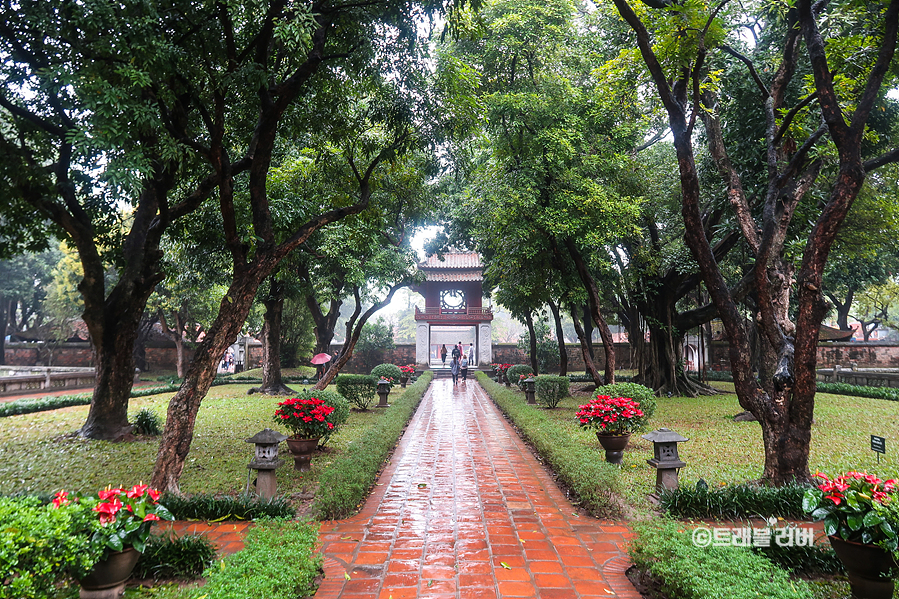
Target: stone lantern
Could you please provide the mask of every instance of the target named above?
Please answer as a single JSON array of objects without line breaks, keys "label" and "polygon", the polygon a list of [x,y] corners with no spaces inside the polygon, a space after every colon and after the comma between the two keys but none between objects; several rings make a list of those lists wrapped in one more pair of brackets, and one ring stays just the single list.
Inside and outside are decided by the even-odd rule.
[{"label": "stone lantern", "polygon": [[658,492],[676,489],[678,485],[678,470],[686,465],[679,457],[677,444],[690,440],[666,428],[662,428],[642,436],[642,438],[653,442],[654,457],[646,462],[657,470],[656,488]]},{"label": "stone lantern", "polygon": [[277,487],[275,469],[284,463],[278,457],[278,445],[288,437],[270,428],[266,428],[244,441],[255,444],[255,450],[254,459],[248,464],[248,468],[257,470],[256,485],[256,491],[259,496],[267,499],[275,496]]},{"label": "stone lantern", "polygon": [[536,405],[535,390],[535,380],[532,376],[523,381],[526,400],[527,404],[532,405]]},{"label": "stone lantern", "polygon": [[379,398],[379,403],[374,407],[381,408],[385,408],[389,407],[387,400],[390,390],[391,386],[390,382],[384,379],[380,379],[377,384],[377,391]]}]

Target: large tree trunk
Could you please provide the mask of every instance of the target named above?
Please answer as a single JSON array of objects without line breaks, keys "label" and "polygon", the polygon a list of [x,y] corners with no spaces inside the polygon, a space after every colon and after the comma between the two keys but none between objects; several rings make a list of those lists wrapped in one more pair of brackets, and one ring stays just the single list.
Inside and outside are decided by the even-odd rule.
[{"label": "large tree trunk", "polygon": [[533,322],[533,318],[530,312],[526,312],[525,317],[526,324],[529,334],[529,358],[533,372],[535,375],[539,374],[539,367],[537,357],[537,342],[535,328]]},{"label": "large tree trunk", "polygon": [[571,312],[575,330],[579,340],[586,370],[593,380],[596,387],[602,386],[602,382],[601,377],[594,363],[591,349],[588,343],[589,338],[580,323],[579,318],[578,309],[572,306]]},{"label": "large tree trunk", "polygon": [[615,384],[615,375],[616,365],[614,341],[610,330],[600,311],[601,300],[598,288],[594,279],[573,240],[566,238],[565,243],[567,250],[575,263],[578,274],[588,293],[589,302],[588,306],[593,320],[599,330],[605,352],[606,363],[605,368],[605,385]]},{"label": "large tree trunk", "polygon": [[646,302],[640,302],[640,308],[644,321],[648,323],[650,333],[648,343],[642,340],[636,345],[642,350],[640,360],[642,366],[639,377],[634,380],[652,389],[659,395],[695,397],[701,395],[714,395],[718,392],[709,386],[697,383],[688,377],[683,366],[683,334],[676,325],[676,304],[672,295],[664,292],[647,298]]},{"label": "large tree trunk", "polygon": [[178,378],[183,379],[187,368],[187,362],[184,341],[185,323],[180,311],[174,312],[174,327],[169,327],[164,311],[160,308],[158,315],[163,334],[174,343],[176,351],[176,371]]},{"label": "large tree trunk", "polygon": [[0,365],[6,365],[5,356],[5,341],[7,329],[7,325],[9,318],[8,307],[10,302],[0,295]]},{"label": "large tree trunk", "polygon": [[[581,310],[581,314],[577,314],[572,310],[572,318],[576,321],[578,317],[582,317],[583,321],[583,327],[584,341],[590,358],[592,363],[595,356],[593,342],[592,338],[594,327],[590,310],[588,305],[584,305]],[[585,369],[587,374],[592,376],[592,372],[588,369]]]},{"label": "large tree trunk", "polygon": [[258,272],[245,275],[232,283],[220,305],[218,315],[198,348],[178,391],[169,403],[166,422],[158,452],[151,483],[156,489],[179,493],[178,483],[192,440],[194,426],[201,402],[211,386],[221,357],[240,332],[254,300],[256,290],[262,278]]},{"label": "large tree trunk", "polygon": [[138,331],[138,333],[134,348],[134,355],[135,367],[141,371],[145,371],[149,370],[149,365],[146,358],[146,344],[157,318],[146,314],[142,316]]},{"label": "large tree trunk", "polygon": [[[102,326],[97,327],[95,320],[91,333],[96,369],[96,381],[89,413],[79,432],[81,436],[94,439],[117,440],[130,432],[132,427],[128,421],[128,406],[135,373],[134,347],[138,334],[140,319],[149,296],[149,292],[137,298],[131,298],[131,302],[103,311]],[[99,327],[100,335],[94,333]]]},{"label": "large tree trunk", "polygon": [[296,392],[285,385],[282,380],[281,363],[281,326],[283,313],[284,295],[284,288],[283,283],[279,281],[276,275],[271,275],[270,280],[270,291],[264,303],[266,309],[264,317],[263,340],[262,387],[251,388],[247,394],[262,393],[268,395],[294,395]]},{"label": "large tree trunk", "polygon": [[557,341],[559,348],[560,357],[559,374],[561,376],[567,376],[568,364],[568,359],[561,319],[559,307],[550,300],[548,304],[553,315],[555,325]]}]

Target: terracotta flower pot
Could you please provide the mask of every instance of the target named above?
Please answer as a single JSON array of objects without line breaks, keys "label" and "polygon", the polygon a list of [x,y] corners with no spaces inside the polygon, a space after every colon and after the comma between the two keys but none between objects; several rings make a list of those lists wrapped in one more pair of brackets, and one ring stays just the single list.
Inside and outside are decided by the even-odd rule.
[{"label": "terracotta flower pot", "polygon": [[118,597],[124,589],[124,584],[130,576],[141,554],[132,547],[127,547],[120,551],[110,552],[105,559],[95,564],[92,570],[83,578],[79,580],[81,588],[80,595],[81,599],[99,599],[107,597]]},{"label": "terracotta flower pot", "polygon": [[877,546],[848,541],[834,536],[829,536],[832,547],[845,567],[850,584],[852,596],[858,599],[893,599],[894,582],[888,575],[891,570],[896,571],[899,567],[892,553]]},{"label": "terracotta flower pot", "polygon": [[630,437],[630,433],[619,435],[615,435],[607,434],[597,431],[596,434],[600,444],[605,451],[605,458],[608,463],[617,464],[622,464],[623,460],[623,452],[627,445]]},{"label": "terracotta flower pot", "polygon": [[285,441],[294,460],[294,469],[300,471],[308,471],[311,469],[310,465],[312,455],[316,449],[320,438],[305,439],[289,438]]}]

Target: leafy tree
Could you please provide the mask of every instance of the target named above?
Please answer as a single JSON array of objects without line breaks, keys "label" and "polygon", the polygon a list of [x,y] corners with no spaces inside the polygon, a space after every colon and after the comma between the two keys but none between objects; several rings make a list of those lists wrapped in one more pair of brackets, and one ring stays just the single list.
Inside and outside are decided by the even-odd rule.
[{"label": "leafy tree", "polygon": [[899,312],[899,283],[895,280],[889,280],[882,284],[871,286],[860,293],[856,301],[855,313],[850,316],[859,322],[864,341],[868,342],[872,333],[880,326],[892,328],[897,328],[897,312]]},{"label": "leafy tree", "polygon": [[536,352],[530,359],[537,363],[536,373],[546,373],[556,369],[559,363],[560,357],[558,344],[552,337],[549,326],[543,314],[538,314],[539,318],[533,320],[534,342],[532,342],[530,330],[521,336],[518,344],[519,348],[530,352],[532,346],[536,345]]},{"label": "leafy tree", "polygon": [[22,254],[0,262],[0,364],[5,364],[5,341],[10,332],[22,332],[40,328],[48,317],[45,304],[46,294],[53,267],[61,258],[60,252],[53,250],[47,250],[43,252]]},{"label": "leafy tree", "polygon": [[[572,3],[562,0],[546,3],[512,0],[488,4],[481,13],[484,35],[464,38],[448,46],[438,66],[445,72],[438,80],[462,79],[463,85],[444,86],[444,103],[455,112],[452,124],[470,123],[459,143],[457,167],[470,181],[461,201],[453,200],[449,210],[450,242],[477,247],[489,266],[496,260],[508,277],[499,286],[506,300],[498,300],[524,321],[551,299],[557,306],[572,293],[582,294],[606,348],[606,382],[614,381],[615,361],[611,332],[601,311],[603,300],[594,273],[611,267],[608,245],[631,229],[639,200],[622,194],[616,183],[616,172],[637,140],[631,103],[622,97],[598,92],[584,56],[593,51]],[[561,273],[554,290],[546,298],[539,290],[546,289],[545,279],[518,283],[529,271]],[[484,133],[477,127],[479,110],[484,112]],[[571,279],[579,281],[582,292],[574,292]]]},{"label": "leafy tree", "polygon": [[[749,14],[724,11],[724,4],[709,8],[702,4],[671,5],[657,11],[622,0],[612,2],[633,31],[640,54],[667,115],[679,166],[686,239],[723,324],[729,341],[731,366],[740,403],[760,420],[766,455],[764,477],[776,484],[809,479],[808,458],[815,389],[815,368],[818,332],[826,308],[822,295],[822,276],[836,236],[869,171],[899,159],[899,152],[883,143],[865,144],[865,135],[873,113],[889,104],[881,90],[892,83],[899,3],[851,4],[823,4],[800,0],[785,7],[783,13]],[[692,139],[697,122],[703,125],[710,155],[721,176],[739,231],[755,259],[753,268],[758,322],[764,344],[759,381],[751,370],[749,335],[733,295],[729,290],[704,229],[701,208],[702,189]],[[719,69],[732,59],[747,70],[758,98],[752,110],[740,113],[765,123],[764,145],[754,155],[759,168],[742,171],[734,165],[740,153],[726,143],[723,100],[726,96]],[[793,216],[801,200],[815,187],[824,190],[820,204],[815,203],[815,225],[806,236],[798,276],[798,304],[795,324],[787,318],[793,267],[784,251]],[[756,47],[741,48],[737,32],[744,25],[763,32]],[[854,50],[865,39],[863,57]],[[793,78],[802,71],[810,75],[802,81]],[[825,172],[831,177],[828,183],[818,180]],[[750,200],[759,197],[760,209]],[[852,59],[843,51],[852,48]]]},{"label": "leafy tree", "polygon": [[384,352],[395,348],[393,330],[391,326],[380,317],[376,321],[365,323],[362,327],[356,347],[356,351],[363,360],[363,372],[381,361]]}]

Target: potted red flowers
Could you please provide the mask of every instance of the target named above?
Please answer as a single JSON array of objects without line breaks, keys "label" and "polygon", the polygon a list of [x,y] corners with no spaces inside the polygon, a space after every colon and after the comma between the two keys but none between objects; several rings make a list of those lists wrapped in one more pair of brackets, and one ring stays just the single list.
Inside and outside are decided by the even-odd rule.
[{"label": "potted red flowers", "polygon": [[97,497],[85,497],[62,490],[55,495],[52,504],[55,509],[89,510],[97,515],[92,527],[84,533],[91,535],[91,545],[103,551],[101,558],[86,576],[78,576],[83,592],[110,589],[124,585],[145,547],[154,521],[175,519],[164,505],[158,503],[160,493],[147,485],[139,484],[129,488],[108,488],[98,492]]},{"label": "potted red flowers", "polygon": [[414,364],[410,364],[399,367],[402,374],[400,378],[401,387],[405,388],[408,381],[411,377],[415,374],[416,368]]},{"label": "potted red flowers", "polygon": [[846,568],[853,596],[862,599],[892,599],[894,586],[893,578],[899,570],[897,559],[899,540],[899,509],[895,503],[897,487],[894,479],[883,480],[864,472],[849,471],[832,479],[821,473],[814,475],[823,481],[817,488],[806,491],[803,500],[803,508],[817,521],[823,520],[825,531],[836,553]]},{"label": "potted red flowers", "polygon": [[326,404],[324,400],[314,397],[308,398],[292,398],[279,403],[273,417],[274,422],[284,425],[290,430],[291,435],[286,441],[294,460],[295,470],[306,471],[310,469],[311,455],[316,448],[320,438],[333,430],[337,424],[332,416],[336,408]]},{"label": "potted red flowers", "polygon": [[630,398],[599,395],[587,404],[579,406],[579,410],[576,415],[582,427],[594,429],[601,446],[605,449],[607,462],[615,464],[622,464],[623,451],[627,445],[631,432],[641,427],[644,423],[644,413],[640,408],[640,403]]}]

